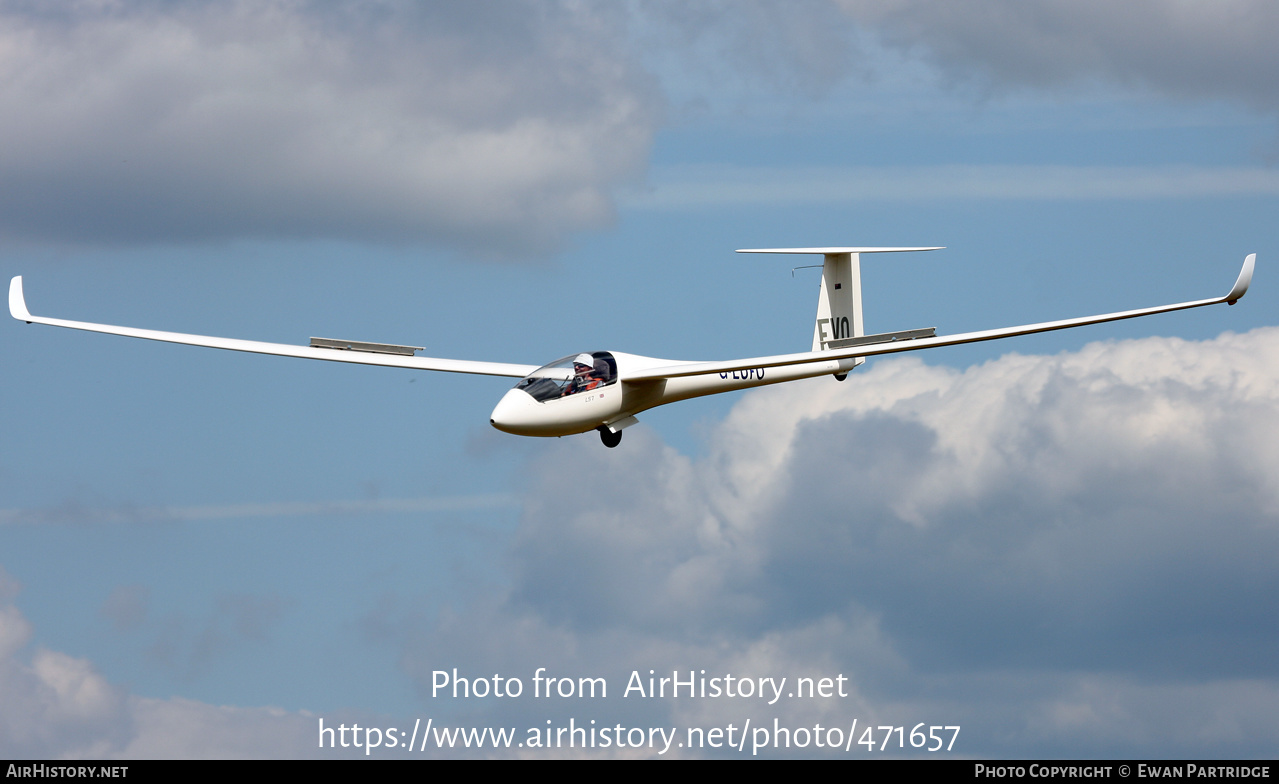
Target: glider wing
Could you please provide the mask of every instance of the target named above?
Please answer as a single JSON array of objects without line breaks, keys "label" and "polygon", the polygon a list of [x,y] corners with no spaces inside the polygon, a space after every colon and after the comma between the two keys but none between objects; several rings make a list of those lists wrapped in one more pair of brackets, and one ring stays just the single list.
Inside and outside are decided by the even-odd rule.
[{"label": "glider wing", "polygon": [[189,345],[280,356],[424,370],[513,377],[525,377],[539,366],[412,356],[414,348],[357,342],[314,339],[312,346],[302,346],[206,336],[124,327],[34,316],[28,310],[25,302],[21,275],[12,279],[9,292],[9,304],[11,315],[18,320],[87,331]]},{"label": "glider wing", "polygon": [[822,362],[847,358],[881,355],[992,340],[1051,331],[1224,303],[1232,305],[1245,294],[1251,281],[1256,253],[1247,256],[1237,280],[1228,294],[1221,297],[1113,313],[952,335],[890,341],[835,350],[780,355],[714,362],[687,362],[641,370],[627,375],[626,382],[654,381],[668,378]]}]

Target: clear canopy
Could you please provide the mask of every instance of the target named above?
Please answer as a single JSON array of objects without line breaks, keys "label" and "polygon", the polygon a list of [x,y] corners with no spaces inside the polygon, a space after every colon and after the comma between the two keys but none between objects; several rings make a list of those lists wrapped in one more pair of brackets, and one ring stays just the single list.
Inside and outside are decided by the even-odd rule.
[{"label": "clear canopy", "polygon": [[[617,378],[616,361],[609,352],[593,352],[587,355],[579,354],[567,356],[539,368],[520,381],[516,386],[541,402],[564,397],[615,383]],[[588,366],[584,360],[586,356],[590,356],[591,362]]]}]

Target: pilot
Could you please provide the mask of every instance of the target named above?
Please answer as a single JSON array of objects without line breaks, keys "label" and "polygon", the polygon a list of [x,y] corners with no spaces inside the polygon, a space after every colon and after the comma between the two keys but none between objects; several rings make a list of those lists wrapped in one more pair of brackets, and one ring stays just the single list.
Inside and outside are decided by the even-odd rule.
[{"label": "pilot", "polygon": [[601,384],[601,379],[596,375],[594,366],[595,360],[590,354],[583,353],[576,356],[573,361],[574,369],[574,377],[565,388],[561,396],[566,396],[593,389]]}]

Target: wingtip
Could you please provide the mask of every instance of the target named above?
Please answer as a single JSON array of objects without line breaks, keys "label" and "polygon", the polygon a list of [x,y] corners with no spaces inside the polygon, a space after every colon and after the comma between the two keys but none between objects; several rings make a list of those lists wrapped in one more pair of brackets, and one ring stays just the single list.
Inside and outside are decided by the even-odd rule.
[{"label": "wingtip", "polygon": [[1255,265],[1256,254],[1252,253],[1247,256],[1240,273],[1232,289],[1225,297],[1226,302],[1230,305],[1235,304],[1247,291],[1250,285]]},{"label": "wingtip", "polygon": [[13,318],[31,323],[31,315],[28,310],[25,303],[22,282],[22,276],[15,276],[11,281],[9,293],[9,306],[11,314]]}]

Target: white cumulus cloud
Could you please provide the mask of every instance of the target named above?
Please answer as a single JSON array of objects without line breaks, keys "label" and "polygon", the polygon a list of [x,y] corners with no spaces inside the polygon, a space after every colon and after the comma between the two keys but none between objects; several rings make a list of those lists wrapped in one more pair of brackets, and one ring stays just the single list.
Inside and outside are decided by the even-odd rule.
[{"label": "white cumulus cloud", "polygon": [[384,2],[351,4],[274,0],[267,2],[84,2],[56,7],[13,1],[0,4],[0,231],[12,237],[71,241],[132,242],[314,237],[432,242],[487,253],[554,246],[566,232],[599,225],[612,217],[611,190],[636,175],[646,157],[660,109],[651,81],[631,62],[618,13],[608,6],[533,2],[482,4]]}]

